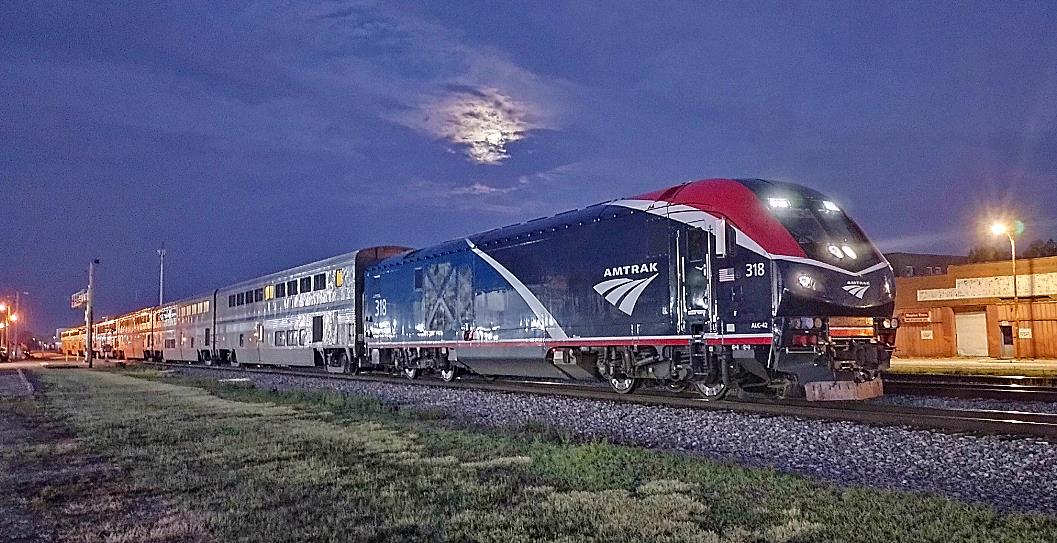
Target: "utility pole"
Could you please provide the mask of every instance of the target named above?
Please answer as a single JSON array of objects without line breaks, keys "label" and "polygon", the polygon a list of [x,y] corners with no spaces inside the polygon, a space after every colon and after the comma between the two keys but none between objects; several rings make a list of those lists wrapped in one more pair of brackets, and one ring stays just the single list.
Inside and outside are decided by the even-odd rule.
[{"label": "utility pole", "polygon": [[164,262],[166,251],[163,244],[162,248],[158,249],[157,252],[160,258],[159,281],[159,303],[158,301],[159,308],[164,302]]},{"label": "utility pole", "polygon": [[1013,340],[1014,352],[1014,360],[1018,360],[1020,350],[1018,346],[1018,342],[1020,333],[1019,306],[1017,278],[1016,251],[1015,239],[1011,232],[1009,235],[1009,239],[1011,246],[1012,276],[1013,292],[1013,306],[1014,328]]},{"label": "utility pole", "polygon": [[10,314],[8,305],[4,302],[0,300],[0,313],[3,313],[3,318],[0,322],[0,339],[2,339],[2,343],[0,345],[4,348],[4,352],[10,357],[10,350],[8,344],[8,338],[9,316]]},{"label": "utility pole", "polygon": [[11,356],[11,360],[18,361],[21,357],[21,352],[18,331],[18,319],[22,318],[20,310],[20,297],[21,291],[16,291],[16,297],[14,310],[14,314],[16,317],[12,323],[14,342],[13,350],[9,348],[9,355]]},{"label": "utility pole", "polygon": [[[20,291],[16,291],[16,300],[13,314],[14,318],[11,325],[14,338],[14,346],[12,360],[20,360],[23,354],[19,336],[19,323],[23,318],[20,309],[20,296],[24,294],[28,295],[28,292]],[[10,338],[8,338],[9,350],[9,355],[12,354],[10,347]]]},{"label": "utility pole", "polygon": [[86,328],[86,346],[85,350],[86,361],[89,368],[93,368],[93,360],[94,356],[93,349],[93,315],[94,293],[94,266],[99,263],[99,259],[94,259],[90,262],[89,273],[89,277],[85,312]]}]

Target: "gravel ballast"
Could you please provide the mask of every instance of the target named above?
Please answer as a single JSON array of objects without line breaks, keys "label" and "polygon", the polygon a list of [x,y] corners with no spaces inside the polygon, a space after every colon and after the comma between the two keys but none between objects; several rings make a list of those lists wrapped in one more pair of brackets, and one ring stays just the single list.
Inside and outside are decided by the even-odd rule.
[{"label": "gravel ballast", "polygon": [[951,398],[936,396],[919,396],[892,394],[871,401],[871,403],[900,406],[937,408],[946,409],[997,411],[1015,411],[1019,412],[1057,414],[1057,403],[1040,401],[1015,401],[991,399]]},{"label": "gravel ballast", "polygon": [[636,405],[628,403],[525,394],[260,373],[188,368],[179,371],[198,377],[251,379],[258,387],[285,390],[324,389],[374,397],[386,403],[418,408],[450,410],[453,416],[470,423],[496,427],[541,423],[587,437],[602,437],[620,443],[685,452],[721,461],[774,469],[840,483],[935,493],[962,500],[986,503],[1000,508],[1057,514],[1057,446],[1044,439],[967,435],[898,427],[878,427],[849,422],[813,420],[779,416],[763,416],[710,410]]}]

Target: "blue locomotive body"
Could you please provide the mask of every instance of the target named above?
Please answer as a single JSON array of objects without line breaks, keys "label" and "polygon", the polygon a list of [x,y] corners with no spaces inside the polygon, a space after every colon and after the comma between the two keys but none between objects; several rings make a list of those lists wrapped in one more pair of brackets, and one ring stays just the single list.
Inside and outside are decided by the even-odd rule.
[{"label": "blue locomotive body", "polygon": [[847,217],[818,193],[794,185],[760,181],[711,180],[686,184],[631,199],[619,200],[494,230],[395,256],[366,268],[364,278],[365,333],[370,365],[400,368],[413,377],[422,370],[438,370],[450,377],[461,367],[483,374],[568,379],[604,379],[620,392],[632,391],[641,380],[653,379],[675,386],[693,384],[718,397],[731,385],[796,394],[809,384],[843,385],[826,398],[871,396],[880,393],[874,378],[888,363],[895,337],[891,317],[893,298],[890,267]]}]

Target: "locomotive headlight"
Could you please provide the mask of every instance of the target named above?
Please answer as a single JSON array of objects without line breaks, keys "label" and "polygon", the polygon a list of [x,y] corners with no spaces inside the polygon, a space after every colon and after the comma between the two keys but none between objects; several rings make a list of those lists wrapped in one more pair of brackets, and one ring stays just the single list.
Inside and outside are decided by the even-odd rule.
[{"label": "locomotive headlight", "polygon": [[892,320],[887,318],[882,320],[882,327],[887,329],[892,328]]},{"label": "locomotive headlight", "polygon": [[812,322],[814,328],[822,328],[823,324],[823,320],[819,317],[815,317]]},{"label": "locomotive headlight", "polygon": [[775,208],[790,208],[791,206],[790,201],[785,198],[768,198],[768,203],[770,207]]},{"label": "locomotive headlight", "polygon": [[809,275],[805,274],[799,274],[797,280],[800,286],[806,289],[814,289],[815,283],[814,278]]},{"label": "locomotive headlight", "polygon": [[895,317],[891,319],[892,327],[893,329],[898,328],[900,324],[899,319]]},{"label": "locomotive headlight", "polygon": [[828,245],[827,248],[828,252],[833,256],[838,259],[843,259],[844,255],[840,248],[835,245]]},{"label": "locomotive headlight", "polygon": [[857,255],[855,251],[849,246],[848,245],[844,245],[841,249],[842,249],[843,253],[852,259],[857,259]]},{"label": "locomotive headlight", "polygon": [[811,317],[803,317],[800,319],[800,328],[807,329],[811,329],[813,325],[814,321]]}]

